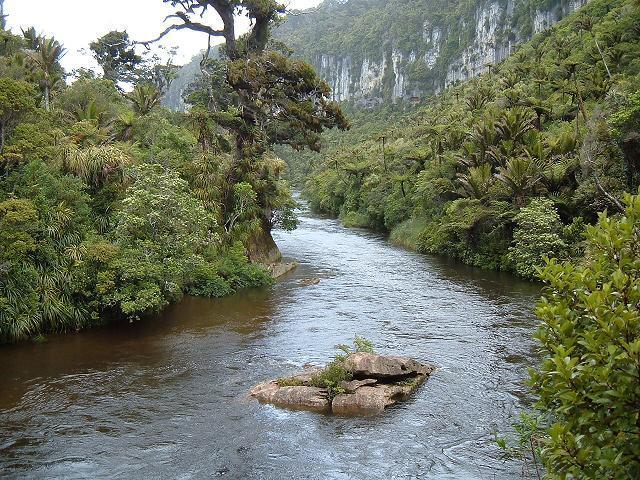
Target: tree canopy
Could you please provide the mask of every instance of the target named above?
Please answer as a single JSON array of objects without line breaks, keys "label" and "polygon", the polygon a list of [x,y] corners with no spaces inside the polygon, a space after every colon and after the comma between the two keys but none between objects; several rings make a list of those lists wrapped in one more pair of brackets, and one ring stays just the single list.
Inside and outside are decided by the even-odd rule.
[{"label": "tree canopy", "polygon": [[[257,244],[265,243],[270,250],[274,246],[270,236],[276,204],[283,203],[277,199],[277,178],[264,178],[265,171],[259,172],[260,159],[275,145],[290,145],[297,149],[308,148],[319,150],[321,131],[335,127],[347,129],[348,123],[339,106],[330,100],[330,89],[308,64],[300,60],[294,60],[269,45],[270,31],[285,11],[285,6],[272,0],[234,1],[221,0],[187,1],[163,0],[176,8],[176,12],[167,19],[173,21],[156,39],[143,43],[147,45],[162,38],[171,31],[186,29],[202,32],[210,37],[224,38],[223,52],[225,60],[218,68],[210,72],[203,68],[204,77],[209,78],[206,95],[200,95],[202,107],[209,110],[209,114],[214,123],[231,134],[235,143],[233,165],[229,172],[226,190],[223,194],[222,216],[225,224],[232,213],[235,202],[233,185],[245,181],[257,188],[257,182],[263,183],[257,190],[261,233],[253,241]],[[223,23],[222,29],[215,29],[196,20],[209,10],[215,11]],[[236,25],[238,15],[245,15],[251,20],[250,32],[237,38]],[[213,82],[219,89],[208,88]],[[208,62],[205,54],[204,68]]]}]

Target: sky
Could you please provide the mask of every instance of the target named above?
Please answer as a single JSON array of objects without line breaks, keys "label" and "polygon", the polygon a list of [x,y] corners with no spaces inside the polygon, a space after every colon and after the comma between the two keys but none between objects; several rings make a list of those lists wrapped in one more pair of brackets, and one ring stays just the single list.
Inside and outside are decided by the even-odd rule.
[{"label": "sky", "polygon": [[[172,7],[159,0],[5,0],[4,7],[8,25],[14,33],[20,33],[20,28],[35,27],[37,32],[56,37],[68,51],[61,62],[68,73],[79,67],[90,68],[99,71],[88,47],[89,43],[112,30],[127,30],[132,39],[143,41],[155,38],[168,24],[163,23],[165,17],[172,12]],[[179,64],[187,63],[192,57],[205,48],[207,39],[205,34],[184,30],[172,33],[163,39],[153,51],[162,57],[168,59],[168,52],[173,47],[179,47],[174,63]],[[300,9],[314,7],[323,0],[283,0],[291,9]],[[209,24],[218,25],[218,19],[213,11],[204,18]],[[245,30],[247,23],[243,21]]]}]

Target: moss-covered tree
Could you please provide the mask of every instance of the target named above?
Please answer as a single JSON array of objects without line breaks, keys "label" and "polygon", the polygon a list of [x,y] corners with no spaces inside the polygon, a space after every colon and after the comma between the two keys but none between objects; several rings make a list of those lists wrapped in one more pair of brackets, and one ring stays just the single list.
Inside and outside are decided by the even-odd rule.
[{"label": "moss-covered tree", "polygon": [[[223,51],[226,62],[224,66],[225,86],[229,93],[222,101],[209,101],[211,119],[234,136],[235,146],[232,165],[229,169],[222,205],[223,224],[232,216],[236,202],[233,185],[244,181],[254,186],[260,211],[260,228],[248,244],[255,260],[273,261],[278,259],[279,254],[270,234],[277,216],[277,209],[283,202],[278,197],[278,178],[269,176],[269,171],[259,167],[265,163],[261,160],[274,145],[289,145],[296,149],[308,148],[320,150],[320,134],[323,130],[334,127],[346,129],[348,124],[338,105],[330,100],[330,90],[327,84],[316,75],[311,66],[302,61],[293,59],[268,45],[272,28],[285,11],[284,5],[272,0],[231,1],[227,0],[162,0],[177,9],[169,18],[177,20],[169,26],[152,42],[162,38],[171,31],[187,29],[202,32],[210,37],[220,37],[224,39]],[[206,11],[216,11],[223,24],[221,30],[202,23],[200,19]],[[238,15],[245,15],[252,21],[249,32],[239,37],[235,34]]]}]

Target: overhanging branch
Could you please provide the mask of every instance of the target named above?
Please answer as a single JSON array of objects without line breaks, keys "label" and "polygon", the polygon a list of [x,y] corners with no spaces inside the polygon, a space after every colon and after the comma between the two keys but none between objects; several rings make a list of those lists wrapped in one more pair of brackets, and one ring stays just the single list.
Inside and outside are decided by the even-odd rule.
[{"label": "overhanging branch", "polygon": [[223,37],[225,36],[225,30],[217,30],[207,25],[200,23],[191,21],[186,12],[177,12],[174,14],[166,17],[165,21],[172,18],[178,18],[183,21],[183,23],[170,25],[153,40],[135,42],[149,48],[150,44],[157,42],[173,31],[182,30],[187,29],[204,33],[210,36]]}]

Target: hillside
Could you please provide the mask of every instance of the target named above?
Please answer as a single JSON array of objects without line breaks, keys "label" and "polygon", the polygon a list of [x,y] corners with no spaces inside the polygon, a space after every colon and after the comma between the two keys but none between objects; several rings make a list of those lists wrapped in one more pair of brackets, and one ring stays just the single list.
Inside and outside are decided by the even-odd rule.
[{"label": "hillside", "polygon": [[[291,48],[295,56],[310,62],[331,87],[334,100],[353,103],[358,108],[372,108],[387,102],[407,101],[415,104],[455,83],[481,74],[513,52],[518,45],[551,26],[583,4],[587,0],[512,0],[469,2],[441,0],[327,0],[316,9],[290,12],[284,23],[275,29],[274,37]],[[171,109],[182,111],[186,107],[182,94],[198,74],[201,57],[198,55],[182,68],[166,94],[163,103]]]},{"label": "hillside", "polygon": [[488,70],[489,66],[500,62],[515,50],[516,46],[549,27],[572,11],[584,4],[586,0],[509,0],[469,2],[457,0],[327,0],[319,8],[290,14],[286,22],[275,31],[275,35],[293,49],[296,55],[311,62],[319,73],[332,87],[334,98],[340,101],[354,101],[358,106],[371,107],[386,101],[402,99],[416,102],[456,82],[470,78]]},{"label": "hillside", "polygon": [[421,251],[443,254],[483,267],[510,270],[529,277],[544,255],[559,257],[579,256],[583,225],[594,222],[601,210],[620,211],[619,200],[624,191],[636,191],[640,182],[640,59],[640,7],[628,0],[596,0],[521,47],[514,55],[491,71],[444,92],[416,113],[408,115],[388,107],[370,113],[352,111],[353,128],[347,135],[326,135],[327,148],[322,156],[294,155],[290,161],[299,177],[307,176],[306,193],[314,208],[340,216],[346,224],[392,231],[393,238]]}]

